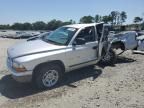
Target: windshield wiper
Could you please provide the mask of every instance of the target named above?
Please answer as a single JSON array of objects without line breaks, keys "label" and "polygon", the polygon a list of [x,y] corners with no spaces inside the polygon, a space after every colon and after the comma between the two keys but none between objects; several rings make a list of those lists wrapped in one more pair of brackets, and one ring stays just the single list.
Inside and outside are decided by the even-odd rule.
[{"label": "windshield wiper", "polygon": [[46,39],[43,40],[49,43],[51,43],[57,45],[64,45],[62,44],[52,40]]}]

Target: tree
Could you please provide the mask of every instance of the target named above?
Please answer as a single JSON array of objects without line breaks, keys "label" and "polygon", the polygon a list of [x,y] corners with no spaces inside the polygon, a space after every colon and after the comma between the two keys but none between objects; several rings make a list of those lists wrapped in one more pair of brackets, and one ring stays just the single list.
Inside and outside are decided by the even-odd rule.
[{"label": "tree", "polygon": [[[46,23],[42,21],[38,21],[32,24],[27,22],[25,23],[14,23],[12,26],[8,25],[0,25],[0,29],[6,29],[10,28],[16,30],[54,30],[61,26],[66,25],[73,24],[77,23],[71,19],[72,20],[66,21],[65,22],[58,20],[54,19],[50,21],[46,24]],[[108,15],[103,16],[96,14],[95,17],[88,15],[90,16],[85,16],[81,17],[79,23],[91,23],[95,22],[97,23],[102,21],[106,23],[111,23],[113,25],[117,25],[122,24],[126,21],[127,17],[127,16],[126,12],[122,11],[122,12],[117,11],[113,11]],[[136,17],[134,21],[135,23],[143,21],[142,20],[142,18],[138,17]]]},{"label": "tree", "polygon": [[11,27],[12,29],[17,30],[23,30],[23,24],[21,23],[14,23]]},{"label": "tree", "polygon": [[110,14],[110,15],[112,19],[112,25],[115,25],[116,23],[116,19],[117,15],[116,11],[112,11]]},{"label": "tree", "polygon": [[30,23],[27,22],[23,24],[23,30],[32,30],[32,28],[33,28],[31,23]]},{"label": "tree", "polygon": [[80,19],[80,23],[93,23],[94,21],[94,17],[90,16],[85,16]]},{"label": "tree", "polygon": [[143,18],[139,17],[135,17],[134,19],[134,23],[139,23],[143,21]]},{"label": "tree", "polygon": [[32,30],[32,24],[27,22],[25,23],[14,23],[10,28],[14,30]]},{"label": "tree", "polygon": [[126,11],[125,13],[123,10],[120,14],[121,18],[121,24],[122,24],[126,21],[127,17]]},{"label": "tree", "polygon": [[63,22],[62,26],[63,25],[67,25],[74,24],[77,23],[71,19],[70,21]]},{"label": "tree", "polygon": [[102,21],[102,17],[101,16],[97,14],[94,19],[96,23],[101,22]]},{"label": "tree", "polygon": [[9,24],[7,25],[0,25],[0,29],[10,29],[10,25]]},{"label": "tree", "polygon": [[142,30],[144,30],[144,22],[140,25],[142,26]]},{"label": "tree", "polygon": [[63,22],[59,20],[53,19],[55,20],[50,20],[52,21],[48,22],[47,27],[48,30],[54,30],[63,25]]},{"label": "tree", "polygon": [[36,30],[45,30],[46,26],[46,25],[47,24],[42,21],[38,21],[32,24],[33,25],[33,29]]},{"label": "tree", "polygon": [[123,23],[123,21],[124,23],[127,18],[126,12],[122,11],[121,13],[118,11],[113,11],[110,13],[111,19],[112,17],[111,21],[112,25],[116,25],[117,24],[118,25]]},{"label": "tree", "polygon": [[102,20],[104,23],[108,23],[112,21],[112,17],[110,16],[104,16],[103,15]]},{"label": "tree", "polygon": [[121,22],[121,13],[117,11],[116,12],[116,23],[118,26]]},{"label": "tree", "polygon": [[76,22],[75,21],[71,19],[69,22],[72,24],[76,24]]}]

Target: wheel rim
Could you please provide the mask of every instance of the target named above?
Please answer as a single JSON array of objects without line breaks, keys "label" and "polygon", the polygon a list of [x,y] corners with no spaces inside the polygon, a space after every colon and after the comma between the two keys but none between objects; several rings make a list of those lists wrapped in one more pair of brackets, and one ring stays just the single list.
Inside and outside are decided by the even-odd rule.
[{"label": "wheel rim", "polygon": [[50,70],[44,74],[42,78],[42,81],[45,87],[51,87],[55,85],[58,81],[59,76],[58,71],[54,70]]},{"label": "wheel rim", "polygon": [[107,54],[103,57],[102,61],[105,62],[109,61],[111,58],[111,56],[109,52],[108,54]]}]

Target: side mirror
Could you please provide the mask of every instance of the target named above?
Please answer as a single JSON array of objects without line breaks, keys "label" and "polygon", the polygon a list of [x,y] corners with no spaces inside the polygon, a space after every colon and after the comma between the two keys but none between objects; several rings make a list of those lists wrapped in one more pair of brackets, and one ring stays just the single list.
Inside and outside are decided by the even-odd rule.
[{"label": "side mirror", "polygon": [[74,41],[73,45],[84,45],[86,42],[87,41],[83,38],[78,38]]}]

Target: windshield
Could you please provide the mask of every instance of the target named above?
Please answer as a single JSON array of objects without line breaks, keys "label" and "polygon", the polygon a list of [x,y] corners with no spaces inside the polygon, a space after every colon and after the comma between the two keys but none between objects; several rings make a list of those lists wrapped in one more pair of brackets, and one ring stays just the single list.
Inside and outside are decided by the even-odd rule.
[{"label": "windshield", "polygon": [[40,34],[38,37],[42,38],[49,35],[51,32],[47,32]]},{"label": "windshield", "polygon": [[67,45],[75,33],[76,33],[77,29],[76,28],[68,27],[62,27],[54,31],[47,36],[46,36],[42,39],[47,42],[50,42],[54,44],[63,45]]}]

